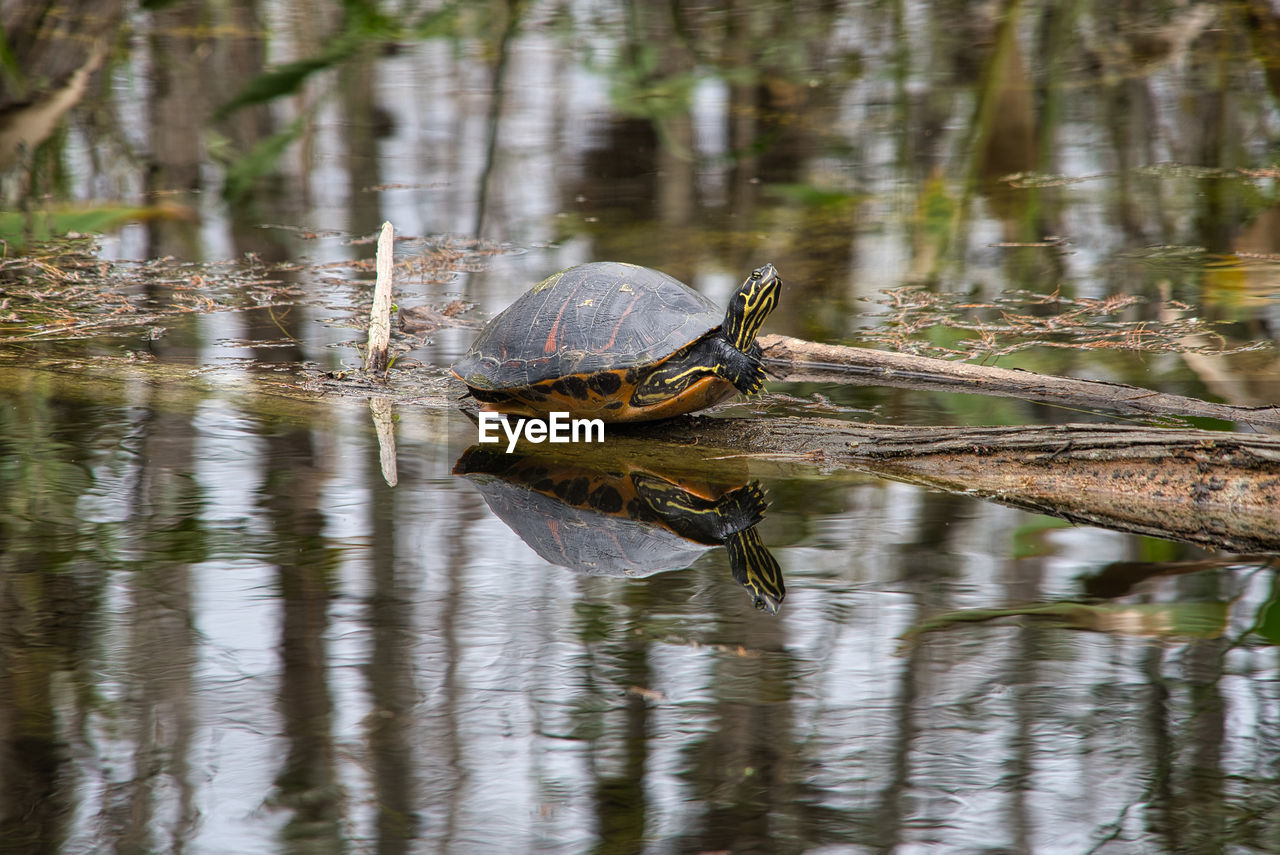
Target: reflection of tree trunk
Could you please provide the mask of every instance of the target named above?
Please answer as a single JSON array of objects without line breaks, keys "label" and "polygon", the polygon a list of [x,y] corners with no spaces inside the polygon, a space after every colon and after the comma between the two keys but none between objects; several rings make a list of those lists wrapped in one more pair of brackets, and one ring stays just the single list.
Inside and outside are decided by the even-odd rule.
[{"label": "reflection of tree trunk", "polygon": [[[254,0],[236,0],[217,10],[188,2],[154,12],[151,42],[154,83],[148,123],[152,167],[147,172],[147,193],[151,200],[175,198],[197,208],[195,194],[203,189],[201,168],[206,158],[204,140],[214,107],[226,101],[263,69],[264,41]],[[233,223],[241,248],[274,260],[279,254],[253,218],[255,213],[279,211],[286,204],[276,179],[267,178],[249,201],[232,209]],[[147,223],[150,256],[200,257],[198,224],[155,217]],[[245,153],[272,133],[272,121],[268,105],[258,105],[239,109],[218,123],[217,130],[228,138],[232,152]],[[218,15],[220,27],[209,28],[208,15]]]},{"label": "reflection of tree trunk", "polygon": [[[642,225],[656,219],[662,226],[678,229],[693,221],[697,212],[697,193],[692,118],[676,96],[657,94],[650,103],[650,87],[660,87],[665,80],[676,80],[693,70],[693,55],[678,33],[675,7],[634,5],[627,6],[627,35],[615,73],[634,83],[636,90],[627,94],[628,101],[620,106],[633,117],[612,119],[603,137],[604,145],[588,152],[584,170],[586,174],[581,194],[593,208],[604,210],[623,225]],[[636,258],[635,248],[629,245],[610,251],[613,241],[608,233],[598,235],[601,257]],[[656,52],[656,59],[645,60],[649,50]]]},{"label": "reflection of tree trunk", "polygon": [[372,493],[369,501],[371,542],[370,558],[373,589],[368,608],[368,624],[372,637],[372,649],[367,674],[373,706],[368,735],[377,813],[377,852],[381,855],[400,855],[406,851],[417,827],[414,756],[415,748],[411,725],[416,695],[413,677],[413,605],[417,600],[412,586],[397,573],[396,492],[382,481],[378,454],[371,452],[365,480]]},{"label": "reflection of tree trunk", "polygon": [[153,846],[160,780],[171,777],[180,801],[170,843],[179,849],[196,818],[187,758],[195,725],[193,672],[197,661],[190,565],[203,558],[203,550],[190,525],[191,508],[199,502],[198,488],[188,476],[195,464],[194,438],[189,421],[175,410],[162,393],[152,403],[152,416],[146,427],[137,490],[131,503],[134,513],[133,540],[143,550],[137,569],[126,577],[131,590],[129,677],[134,683],[126,694],[129,713],[121,718],[130,725],[134,756],[133,778],[117,792],[118,802],[108,808],[115,815],[119,844],[124,850],[143,851]]},{"label": "reflection of tree trunk", "polygon": [[[979,189],[987,195],[998,216],[1006,221],[1006,227],[1014,225],[1024,196],[999,180],[1008,174],[1032,169],[1036,166],[1035,117],[1031,96],[1030,75],[1023,60],[1017,32],[1020,16],[1015,13],[1019,3],[1015,0],[1001,17],[994,35],[994,47],[983,75],[988,83],[979,93],[978,115],[974,156]],[[1006,232],[1006,238],[1011,240],[1030,239],[1028,235]]]},{"label": "reflection of tree trunk", "polygon": [[[622,761],[614,774],[597,774],[595,781],[595,804],[599,841],[592,851],[594,855],[623,855],[644,850],[647,809],[646,786],[646,768],[648,756],[649,718],[648,702],[642,695],[642,691],[649,688],[653,678],[647,655],[649,639],[641,634],[629,632],[608,658],[618,675],[608,694],[616,696],[621,692],[625,706],[625,722],[621,738]],[[653,591],[648,585],[631,586],[626,593],[628,608],[627,618],[622,625],[626,627],[640,626],[642,616],[651,602]]]},{"label": "reflection of tree trunk", "polygon": [[[1231,128],[1229,102],[1232,96],[1230,75],[1225,57],[1236,49],[1225,30],[1216,29],[1202,37],[1212,46],[1200,60],[1206,66],[1202,70],[1202,89],[1187,97],[1193,106],[1188,112],[1192,162],[1206,167],[1228,168],[1236,164],[1228,141],[1235,129]],[[1205,179],[1198,188],[1196,196],[1201,203],[1196,222],[1199,243],[1211,254],[1231,253],[1231,242],[1236,226],[1242,219],[1240,211],[1230,209],[1237,196],[1238,179],[1213,176]]]},{"label": "reflection of tree trunk", "polygon": [[660,220],[664,226],[675,228],[687,226],[694,221],[697,201],[696,165],[691,153],[693,148],[692,120],[686,113],[664,120],[665,144],[658,148],[657,178],[658,190],[657,204]]},{"label": "reflection of tree trunk", "polygon": [[[227,31],[232,34],[216,45],[214,82],[217,104],[225,103],[265,68],[266,43],[257,0],[232,0],[225,9]],[[243,253],[252,253],[267,261],[278,261],[292,256],[280,242],[278,234],[260,227],[261,223],[289,221],[290,213],[297,207],[297,197],[285,193],[285,181],[278,173],[259,179],[251,193],[230,208],[232,234],[237,250]],[[237,110],[218,123],[217,128],[232,144],[233,151],[243,154],[271,135],[276,130],[269,104],[259,104]]]},{"label": "reflection of tree trunk", "polygon": [[[352,234],[363,235],[375,233],[382,221],[379,203],[381,195],[372,189],[380,182],[378,140],[382,136],[387,117],[379,107],[374,82],[376,65],[373,57],[366,53],[361,53],[347,61],[340,70],[339,81],[345,134],[343,140],[348,186],[346,197],[348,208],[347,228]],[[355,249],[368,257],[374,245],[370,244]]]},{"label": "reflection of tree trunk", "polygon": [[[1011,174],[1034,170],[1038,164],[1036,138],[1036,115],[1032,98],[1031,77],[1023,58],[1017,32],[1020,15],[1008,14],[997,24],[994,50],[986,73],[992,82],[979,93],[980,101],[991,101],[989,108],[978,107],[987,126],[979,130],[980,146],[975,153],[977,190],[984,195],[993,213],[1002,221],[1004,241],[1040,241],[1046,234],[1032,206],[1037,191],[1012,188],[1003,178]],[[1032,258],[1033,269],[1026,271],[1011,271],[1011,282],[1026,282],[1028,287],[1039,287],[1054,271],[1038,269],[1038,262],[1055,256],[1038,252]],[[1010,265],[1023,260],[1027,255],[1014,253],[1009,256]]]},{"label": "reflection of tree trunk", "polygon": [[[1175,780],[1179,834],[1178,851],[1195,852],[1221,851],[1223,841],[1227,838],[1224,820],[1229,810],[1224,790],[1225,773],[1222,767],[1225,730],[1226,702],[1220,685],[1224,671],[1227,639],[1216,638],[1192,642],[1184,655],[1188,702],[1182,772]],[[1178,586],[1189,600],[1221,598],[1221,577],[1217,574],[1182,577]]]},{"label": "reflection of tree trunk", "polygon": [[1247,33],[1264,75],[1273,103],[1280,103],[1280,12],[1270,0],[1245,0],[1241,12],[1245,24],[1244,29]]},{"label": "reflection of tree trunk", "polygon": [[[6,465],[0,466],[0,852],[27,853],[61,851],[83,782],[72,769],[64,734],[79,743],[84,718],[94,707],[97,697],[85,689],[98,675],[89,673],[92,620],[102,606],[103,576],[98,565],[84,553],[86,533],[81,498],[93,484],[87,468],[68,479],[68,460],[91,458],[87,444],[110,441],[102,420],[106,411],[95,401],[84,408],[54,394],[55,385],[41,381],[6,396],[0,427],[8,443]],[[68,690],[74,691],[74,701],[65,704]]]},{"label": "reflection of tree trunk", "polygon": [[[767,91],[759,80],[738,78],[729,84],[728,122],[728,147],[734,161],[729,175],[730,212],[743,227],[753,220],[759,198],[762,151],[774,142],[778,129],[769,125],[773,117],[766,110]],[[725,60],[730,69],[758,69],[759,46],[773,35],[764,22],[758,20],[760,13],[748,7],[738,9],[728,19]],[[764,69],[759,69],[761,75],[768,74]]]},{"label": "reflection of tree trunk", "polygon": [[275,557],[282,615],[279,707],[288,748],[285,760],[276,780],[276,802],[292,812],[283,832],[291,852],[341,851],[343,807],[337,785],[332,734],[332,705],[328,686],[327,611],[332,589],[332,566],[323,535],[324,517],[319,508],[321,481],[308,431],[277,427],[268,434],[267,464],[269,469],[262,497],[277,547]]},{"label": "reflection of tree trunk", "polygon": [[[1141,667],[1148,684],[1145,713],[1139,716],[1149,732],[1145,741],[1146,776],[1149,780],[1145,820],[1152,836],[1162,844],[1163,851],[1196,853],[1223,851],[1222,842],[1230,836],[1223,825],[1231,810],[1224,791],[1225,773],[1222,768],[1226,705],[1220,686],[1224,668],[1227,642],[1220,638],[1193,641],[1177,658],[1183,663],[1185,698],[1176,697],[1166,670],[1168,663],[1164,649],[1154,644],[1145,652]],[[1181,586],[1189,601],[1218,598],[1222,593],[1203,587],[1221,584],[1218,574],[1203,574],[1185,578]],[[1171,709],[1186,707],[1185,725],[1179,730],[1171,719]],[[1254,784],[1245,782],[1246,791]]]},{"label": "reflection of tree trunk", "polygon": [[[897,728],[892,745],[892,762],[872,814],[873,836],[869,842],[876,853],[892,853],[903,843],[904,825],[911,811],[912,762],[922,728],[916,702],[923,696],[927,700],[934,687],[934,675],[944,673],[924,645],[910,645],[897,678],[897,692],[892,701]],[[964,529],[959,523],[966,504],[957,497],[925,493],[926,506],[917,516],[919,524],[910,542],[904,545],[901,582],[912,592],[917,622],[954,607],[947,598],[952,588],[937,581],[959,574],[959,550],[947,548],[947,543]],[[928,554],[928,562],[914,558]]]},{"label": "reflection of tree trunk", "polygon": [[[1147,144],[1151,138],[1149,131],[1155,120],[1151,94],[1142,80],[1126,78],[1105,84],[1105,103],[1108,113],[1107,125],[1112,141],[1115,189],[1108,196],[1117,207],[1109,219],[1119,224],[1127,240],[1136,243],[1150,242],[1161,238],[1147,233],[1144,223],[1153,222],[1152,211],[1143,209],[1144,195],[1134,186],[1134,182],[1149,182],[1153,179],[1136,176],[1133,171],[1136,166],[1151,162]],[[1159,199],[1158,192],[1151,195],[1150,199]]]},{"label": "reflection of tree trunk", "polygon": [[[205,154],[203,146],[204,131],[212,107],[208,83],[209,78],[208,37],[199,35],[207,10],[197,3],[183,3],[154,11],[151,17],[150,50],[152,79],[147,127],[150,150],[149,167],[145,173],[148,202],[175,201],[193,208],[197,206],[196,194],[202,189],[201,169]],[[183,258],[200,258],[199,225],[170,218],[151,218],[146,224],[148,239],[147,254],[152,257],[171,255]]]},{"label": "reflection of tree trunk", "polygon": [[291,812],[284,836],[301,851],[311,851],[310,846],[330,846],[334,852],[340,849],[342,814],[337,784],[331,726],[332,707],[327,682],[327,648],[325,642],[329,581],[323,567],[292,564],[278,567],[282,611],[280,709],[285,737],[288,743],[287,756],[275,782],[278,793],[275,800]]},{"label": "reflection of tree trunk", "polygon": [[[717,658],[711,689],[715,695],[713,732],[694,747],[691,758],[693,799],[703,807],[694,851],[721,850],[748,853],[770,853],[776,851],[772,843],[778,824],[803,824],[797,772],[803,761],[803,749],[795,740],[790,701],[796,678],[786,648],[785,624],[777,620],[737,619],[732,630],[746,650],[763,651],[760,657],[738,656],[728,651]],[[735,586],[721,586],[720,592],[733,600],[720,606],[721,613],[730,613],[749,607]],[[800,837],[808,838],[808,831],[800,830]]]},{"label": "reflection of tree trunk", "polygon": [[[688,109],[674,110],[676,104],[660,105],[657,113],[649,118],[659,138],[656,167],[657,214],[662,225],[676,230],[693,222],[697,200],[692,118]],[[653,73],[655,82],[664,78],[674,80],[693,72],[692,50],[680,37],[675,18],[678,8],[677,4],[667,5],[628,4],[628,43],[625,49],[635,58],[643,46],[651,47],[657,54],[656,68]]]},{"label": "reflection of tree trunk", "polygon": [[919,683],[929,678],[924,645],[911,645],[897,675],[897,692],[891,701],[897,726],[892,745],[892,761],[884,777],[885,785],[881,788],[878,799],[870,809],[871,819],[871,834],[867,842],[872,852],[890,854],[902,843],[904,819],[910,809],[905,803],[910,784],[912,752],[919,730],[915,705],[921,689]]},{"label": "reflection of tree trunk", "polygon": [[[22,544],[7,531],[0,531],[0,771],[0,852],[59,852],[72,814],[74,776],[66,773],[67,751],[58,731],[60,724],[52,690],[58,673],[70,669],[81,677],[76,656],[84,619],[97,605],[85,591],[78,590],[67,563],[75,554],[57,549],[48,553],[37,544]],[[51,514],[44,525],[54,522]]]},{"label": "reflection of tree trunk", "polygon": [[496,164],[500,126],[505,98],[506,76],[512,43],[519,29],[522,6],[521,0],[505,0],[505,24],[499,37],[491,85],[489,109],[487,119],[486,149],[477,192],[476,213],[472,234],[477,238],[483,237],[492,179]]},{"label": "reflection of tree trunk", "polygon": [[[229,0],[221,14],[226,36],[213,43],[212,63],[214,74],[205,82],[212,87],[211,96],[215,105],[221,105],[243,90],[246,84],[265,70],[266,32],[259,9],[259,0]],[[272,133],[274,129],[270,105],[259,104],[236,110],[219,122],[219,130],[226,135],[236,150],[243,152]],[[313,6],[312,15],[323,15],[323,11],[317,12]],[[214,7],[206,7],[205,13],[209,14]]]},{"label": "reflection of tree trunk", "polygon": [[[431,804],[440,805],[445,814],[443,827],[435,829],[440,852],[452,852],[459,837],[465,835],[466,829],[463,824],[471,775],[465,756],[467,747],[463,732],[463,722],[467,720],[469,699],[463,667],[464,646],[462,640],[468,629],[465,593],[466,572],[474,554],[474,546],[465,535],[450,539],[439,567],[434,574],[437,579],[443,577],[445,589],[440,593],[440,625],[430,629],[430,634],[441,639],[442,674],[440,680],[440,697],[433,714],[431,769],[427,779],[433,784],[424,799]],[[481,499],[471,491],[461,496],[459,506],[452,512],[453,522],[459,532],[475,530],[475,524],[487,514]]]},{"label": "reflection of tree trunk", "polygon": [[[185,3],[157,10],[153,13],[150,37],[152,89],[152,98],[147,126],[151,151],[150,167],[147,171],[150,194],[172,193],[193,194],[201,189],[202,138],[204,126],[211,109],[208,86],[208,46],[199,34],[205,11],[199,4]],[[163,250],[151,249],[151,255],[163,254]]]},{"label": "reflection of tree trunk", "polygon": [[[1033,100],[1031,75],[1022,56],[1020,37],[1023,3],[1019,0],[1005,0],[990,27],[991,48],[983,54],[982,84],[976,90],[977,99],[968,131],[968,146],[962,166],[965,171],[960,208],[946,233],[946,244],[958,253],[963,251],[959,238],[971,216],[971,199],[975,191],[985,197],[992,214],[1001,221],[1004,241],[1019,242],[1042,240],[1046,233],[1037,205],[1039,192],[1013,188],[1002,179],[1007,175],[1034,170],[1039,166],[1036,105]],[[1045,267],[1046,261],[1052,265],[1053,255],[1009,254],[1010,279],[1036,289],[1059,271],[1054,267]],[[1018,270],[1013,266],[1026,263],[1029,269]]]},{"label": "reflection of tree trunk", "polygon": [[[795,68],[821,68],[828,39],[812,37],[824,32],[835,12],[834,6],[819,5],[817,9],[789,9],[781,22],[764,10],[743,7],[732,14],[725,42],[725,62],[730,68],[750,70],[754,79],[736,80],[729,85],[728,144],[733,163],[728,179],[729,211],[733,231],[746,235],[758,230],[776,235],[769,241],[769,258],[761,258],[759,242],[749,237],[738,241],[738,253],[729,259],[735,268],[749,270],[768,260],[786,272],[789,290],[785,306],[813,302],[829,307],[825,317],[812,324],[807,335],[843,335],[846,321],[843,303],[855,257],[853,249],[856,205],[852,198],[830,202],[802,195],[782,205],[768,205],[770,221],[761,223],[763,195],[788,187],[820,193],[831,190],[827,179],[809,171],[815,154],[828,150],[829,117],[835,113],[836,87],[808,85]],[[773,47],[784,43],[805,51],[804,60],[795,67],[776,59]]]},{"label": "reflection of tree trunk", "polygon": [[56,672],[65,667],[56,646],[49,644],[55,610],[47,607],[55,592],[71,576],[54,573],[39,554],[25,554],[21,570],[13,552],[0,559],[0,770],[0,852],[52,852],[60,850],[73,803],[64,769],[66,750],[57,734],[58,718],[53,704],[52,685]]},{"label": "reflection of tree trunk", "polygon": [[[1009,793],[1006,824],[1010,834],[1010,849],[1015,852],[1031,852],[1034,826],[1032,809],[1027,796],[1034,788],[1034,760],[1036,753],[1035,731],[1046,712],[1036,700],[1039,694],[1038,669],[1036,664],[1047,658],[1042,643],[1044,633],[1042,628],[1029,622],[1017,628],[1017,637],[1003,673],[1003,682],[1012,688],[1013,720],[1008,751],[1000,786]],[[1005,578],[1006,600],[1012,603],[1033,603],[1042,600],[1041,581],[1044,575],[1044,560],[1036,558],[1005,562]]]},{"label": "reflection of tree trunk", "polygon": [[[598,148],[589,149],[585,154],[583,183],[580,190],[589,213],[605,213],[609,220],[620,219],[626,224],[651,220],[655,215],[655,201],[658,195],[655,180],[659,139],[651,123],[643,119],[615,118],[610,121],[600,136],[602,143]],[[610,257],[611,234],[606,233],[599,235],[598,244],[603,247],[601,257]]]},{"label": "reflection of tree trunk", "polygon": [[1149,782],[1148,808],[1145,813],[1146,823],[1155,838],[1162,842],[1166,851],[1177,852],[1175,824],[1176,809],[1173,802],[1172,779],[1174,760],[1174,741],[1170,732],[1170,694],[1164,673],[1164,647],[1152,643],[1143,654],[1140,668],[1148,683],[1144,707],[1145,715],[1140,715],[1150,732],[1144,746]]}]

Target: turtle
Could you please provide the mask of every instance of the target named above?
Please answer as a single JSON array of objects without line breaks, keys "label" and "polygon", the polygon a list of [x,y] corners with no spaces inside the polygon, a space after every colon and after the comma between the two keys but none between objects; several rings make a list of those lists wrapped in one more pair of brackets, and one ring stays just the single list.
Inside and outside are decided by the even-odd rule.
[{"label": "turtle", "polygon": [[689,481],[658,470],[620,461],[605,468],[537,453],[507,453],[479,444],[468,449],[455,464],[453,474],[465,476],[480,490],[491,510],[549,563],[587,574],[637,578],[689,567],[708,547],[725,546],[732,576],[748,592],[757,610],[776,615],[786,592],[780,567],[755,530],[768,504],[758,483]]},{"label": "turtle", "polygon": [[783,283],[772,263],[756,268],[733,294],[725,311],[679,280],[659,271],[623,262],[592,262],[565,269],[542,280],[488,322],[465,355],[450,369],[487,409],[540,418],[554,411],[609,422],[647,421],[672,417],[709,407],[738,392],[751,396],[762,388],[765,377],[756,333],[777,304]]}]

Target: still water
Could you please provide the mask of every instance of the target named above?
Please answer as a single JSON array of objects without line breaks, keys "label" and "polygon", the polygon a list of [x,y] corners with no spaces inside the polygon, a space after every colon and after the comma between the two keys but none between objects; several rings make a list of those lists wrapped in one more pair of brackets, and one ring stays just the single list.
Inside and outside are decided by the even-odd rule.
[{"label": "still water", "polygon": [[[468,321],[486,318],[551,271],[585,260],[620,259],[664,269],[721,303],[754,265],[774,262],[788,286],[765,331],[1119,382],[1249,406],[1280,400],[1280,196],[1276,13],[1264,4],[841,3],[637,4],[547,2],[398,6],[190,0],[139,10],[105,2],[80,46],[89,78],[77,102],[2,181],[8,211],[54,210],[65,231],[120,216],[87,259],[6,230],[0,337],[0,851],[248,853],[1264,853],[1280,851],[1280,600],[1275,556],[1243,556],[1053,520],[968,496],[797,464],[721,461],[690,478],[672,461],[618,457],[602,467],[559,457],[478,466],[474,425],[455,408],[281,391],[359,366],[373,232],[384,218],[397,224],[400,307],[474,303]],[[811,411],[874,423],[1000,425],[1109,419],[1015,401],[880,388],[775,383],[739,416]],[[400,336],[392,386],[435,374],[466,351],[474,325]],[[656,509],[675,488],[695,504],[746,503],[750,527],[712,533]],[[773,558],[786,591],[761,588],[740,561],[760,549]],[[36,67],[57,78],[40,40],[15,38],[37,103]],[[617,507],[585,509],[585,494],[619,496]]]}]

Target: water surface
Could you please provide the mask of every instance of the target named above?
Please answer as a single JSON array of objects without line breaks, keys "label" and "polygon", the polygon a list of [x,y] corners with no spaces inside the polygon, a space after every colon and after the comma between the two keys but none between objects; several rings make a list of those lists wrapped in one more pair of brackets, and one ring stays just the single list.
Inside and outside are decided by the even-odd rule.
[{"label": "water surface", "polygon": [[[802,852],[1276,852],[1280,709],[1275,556],[1243,556],[1079,525],[868,475],[726,460],[693,489],[715,494],[758,482],[770,504],[753,531],[778,563],[787,592],[775,616],[755,608],[723,545],[682,540],[646,516],[660,573],[559,567],[454,468],[475,430],[456,409],[397,402],[392,409],[396,472],[390,479],[368,401],[336,394],[301,402],[275,386],[358,368],[374,229],[389,218],[400,232],[397,302],[407,307],[467,300],[481,320],[552,271],[583,260],[618,259],[662,268],[721,302],[754,265],[771,260],[788,284],[768,331],[1119,382],[1244,405],[1277,401],[1277,93],[1271,12],[1258,4],[1133,8],[1108,4],[744,3],[725,9],[683,4],[499,3],[397,10],[382,18],[282,1],[133,9],[103,28],[110,46],[78,103],[4,186],[8,209],[146,206],[83,261],[43,244],[6,255],[0,276],[0,831],[6,852]],[[1111,420],[1024,402],[886,388],[774,383],[744,414],[820,411],[866,422],[948,425]],[[475,334],[466,326],[400,339],[392,384],[448,366]],[[549,536],[584,529],[620,539],[621,516],[570,511],[530,522]],[[265,72],[318,57],[293,91]],[[680,482],[684,474],[619,458],[617,469]],[[255,79],[266,98],[220,114]]]}]

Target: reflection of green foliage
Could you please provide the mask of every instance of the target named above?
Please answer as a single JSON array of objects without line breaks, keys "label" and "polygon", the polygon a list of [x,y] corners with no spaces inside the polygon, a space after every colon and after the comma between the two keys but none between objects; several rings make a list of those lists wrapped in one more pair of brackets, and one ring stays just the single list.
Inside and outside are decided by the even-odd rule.
[{"label": "reflection of green foliage", "polygon": [[953,424],[1012,425],[1024,424],[1028,421],[1027,402],[1014,398],[989,397],[981,395],[958,393],[931,393],[930,399],[937,402],[938,411],[950,414],[948,422]]},{"label": "reflection of green foliage", "polygon": [[1265,640],[1273,644],[1280,644],[1280,573],[1276,573],[1273,577],[1271,594],[1268,600],[1260,609],[1254,631]]},{"label": "reflection of green foliage", "polygon": [[985,622],[1007,617],[1035,617],[1049,620],[1055,625],[1066,628],[1152,637],[1215,638],[1221,636],[1227,625],[1228,603],[1214,601],[1096,605],[1073,602],[1056,602],[1008,608],[969,609],[943,613],[919,622],[901,636],[904,641],[913,641],[925,633],[948,629],[959,624]]},{"label": "reflection of green foliage", "polygon": [[224,197],[231,201],[242,199],[249,193],[261,178],[274,172],[280,158],[291,143],[302,136],[311,117],[311,113],[303,113],[285,128],[260,141],[247,152],[229,165],[227,169],[223,193]]},{"label": "reflection of green foliage", "polygon": [[222,118],[239,109],[272,101],[280,97],[297,92],[310,76],[335,67],[363,51],[367,47],[407,40],[420,40],[449,33],[455,17],[455,7],[451,4],[425,15],[418,21],[405,25],[397,18],[383,14],[376,3],[369,0],[345,0],[344,5],[344,29],[317,55],[281,65],[257,75],[233,98],[218,109],[216,116]]},{"label": "reflection of green foliage", "polygon": [[577,623],[576,635],[584,645],[589,645],[602,642],[611,636],[615,627],[613,615],[609,606],[603,604],[580,601],[574,603],[573,607]]},{"label": "reflection of green foliage", "polygon": [[655,45],[637,45],[629,52],[631,61],[617,63],[612,70],[610,91],[611,101],[619,112],[638,118],[647,118],[659,122],[685,114],[690,110],[693,91],[700,76],[693,71],[670,74],[660,74],[658,50]]},{"label": "reflection of green foliage", "polygon": [[1153,563],[1162,562],[1176,562],[1187,558],[1187,545],[1178,542],[1155,537],[1139,536],[1137,540],[1137,551],[1136,560]]},{"label": "reflection of green foliage", "polygon": [[1071,528],[1072,524],[1059,518],[1040,514],[1032,514],[1027,522],[1017,527],[1013,533],[1013,557],[1018,558],[1026,558],[1037,557],[1053,553],[1053,547],[1045,542],[1043,535],[1047,532],[1064,528]]},{"label": "reflection of green foliage", "polygon": [[818,481],[808,478],[788,478],[769,482],[768,490],[769,499],[779,507],[789,509],[785,524],[781,524],[782,516],[766,517],[766,524],[788,543],[803,539],[808,533],[808,521],[817,518],[849,513],[849,501],[847,492],[836,481]]},{"label": "reflection of green foliage", "polygon": [[37,211],[27,214],[16,212],[0,212],[0,238],[10,251],[25,246],[28,241],[44,241],[63,235],[104,233],[131,222],[150,219],[187,216],[185,209],[161,206],[123,206],[103,205]]},{"label": "reflection of green foliage", "polygon": [[25,93],[25,77],[3,29],[0,29],[0,80],[15,93]]},{"label": "reflection of green foliage", "polygon": [[149,559],[168,564],[192,564],[199,563],[208,559],[210,552],[207,532],[195,514],[196,508],[191,508],[192,515],[180,518],[176,523],[168,527],[159,526],[147,531],[143,539]]},{"label": "reflection of green foliage", "polygon": [[[221,119],[240,109],[269,103],[279,98],[297,93],[307,81],[315,75],[331,70],[376,46],[407,40],[421,40],[450,33],[455,17],[455,6],[450,4],[426,14],[419,20],[405,24],[400,18],[384,14],[374,0],[344,0],[344,28],[315,56],[283,64],[255,76],[232,98],[217,109],[215,117]],[[229,200],[242,199],[260,179],[274,171],[279,160],[289,145],[303,135],[314,113],[314,105],[312,111],[304,114],[284,129],[259,142],[229,166],[223,196]]]},{"label": "reflection of green foliage", "polygon": [[956,217],[960,214],[960,203],[950,191],[945,181],[939,176],[935,176],[922,183],[916,211],[916,219],[920,237],[940,253],[944,250],[955,226]]},{"label": "reflection of green foliage", "polygon": [[269,102],[277,98],[296,93],[311,75],[330,68],[353,55],[359,50],[361,43],[358,39],[345,36],[336,40],[318,56],[284,64],[255,77],[234,97],[216,110],[215,118],[222,118],[241,108]]},{"label": "reflection of green foliage", "polygon": [[843,214],[847,214],[864,200],[863,196],[847,191],[831,189],[809,184],[800,184],[774,184],[768,188],[770,193],[786,201],[801,205],[807,208]]}]

